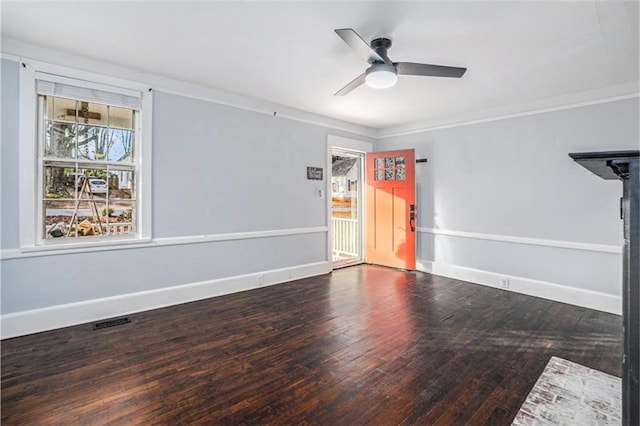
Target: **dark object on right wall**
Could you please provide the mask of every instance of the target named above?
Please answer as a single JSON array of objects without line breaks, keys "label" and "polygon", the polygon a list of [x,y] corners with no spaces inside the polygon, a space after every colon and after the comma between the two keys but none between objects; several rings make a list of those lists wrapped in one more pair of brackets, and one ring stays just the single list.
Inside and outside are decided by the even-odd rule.
[{"label": "dark object on right wall", "polygon": [[623,180],[623,196],[621,200],[621,217],[624,221],[623,276],[623,315],[624,345],[622,387],[622,398],[623,406],[622,418],[624,426],[634,426],[640,424],[640,391],[639,382],[640,360],[640,202],[640,151],[611,151],[607,152],[571,153],[570,157],[593,173],[607,180]]}]

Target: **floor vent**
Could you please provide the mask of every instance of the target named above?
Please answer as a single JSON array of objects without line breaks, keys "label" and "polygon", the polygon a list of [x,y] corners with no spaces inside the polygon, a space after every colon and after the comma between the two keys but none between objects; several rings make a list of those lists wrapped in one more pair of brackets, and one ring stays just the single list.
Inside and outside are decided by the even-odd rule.
[{"label": "floor vent", "polygon": [[128,317],[119,317],[121,318],[117,318],[99,322],[94,324],[93,326],[93,330],[97,330],[105,328],[112,327],[128,323],[132,322],[131,321]]}]

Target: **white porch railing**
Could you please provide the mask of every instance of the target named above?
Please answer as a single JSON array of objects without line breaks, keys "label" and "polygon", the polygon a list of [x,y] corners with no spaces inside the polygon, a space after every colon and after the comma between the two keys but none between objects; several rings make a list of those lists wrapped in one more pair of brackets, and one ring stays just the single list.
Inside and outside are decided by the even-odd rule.
[{"label": "white porch railing", "polygon": [[121,222],[114,222],[108,224],[102,223],[103,227],[108,226],[110,235],[128,235],[133,233],[133,223],[129,222],[125,223]]},{"label": "white porch railing", "polygon": [[[132,222],[119,222],[107,223],[101,222],[99,226],[97,223],[92,223],[93,231],[93,235],[129,235],[134,233],[134,227]],[[57,228],[62,232],[62,235],[75,237],[76,233],[76,225],[72,226],[70,232],[68,226],[68,225],[63,222],[61,223],[48,225],[45,229],[45,234],[47,239],[55,238],[51,234],[52,229]]]},{"label": "white porch railing", "polygon": [[334,259],[341,256],[352,256],[356,257],[360,255],[360,238],[358,234],[358,220],[355,219],[332,218],[332,250]]}]

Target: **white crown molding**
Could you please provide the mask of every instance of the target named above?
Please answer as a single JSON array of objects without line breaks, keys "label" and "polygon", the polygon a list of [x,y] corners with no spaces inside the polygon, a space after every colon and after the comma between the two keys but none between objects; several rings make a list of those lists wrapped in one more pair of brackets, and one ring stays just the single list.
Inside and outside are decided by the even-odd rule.
[{"label": "white crown molding", "polygon": [[433,120],[410,123],[405,125],[391,127],[379,130],[377,138],[382,139],[430,131],[502,120],[557,111],[565,110],[635,98],[640,97],[640,80],[628,83],[605,87],[598,89],[550,98],[497,108],[482,110],[462,115],[453,120]]},{"label": "white crown molding", "polygon": [[120,316],[209,298],[324,274],[331,272],[331,264],[326,261],[259,272],[255,273],[199,282],[188,283],[171,287],[78,302],[1,315],[1,338],[5,339]]},{"label": "white crown molding", "polygon": [[[622,311],[622,300],[620,296],[543,281],[485,271],[439,262],[435,262],[424,260],[417,260],[417,270],[441,276],[470,282],[500,289],[542,298],[554,301],[606,312],[621,315]],[[503,288],[501,284],[504,279],[509,279],[509,288]]]},{"label": "white crown molding", "polygon": [[225,241],[275,237],[328,232],[328,226],[320,226],[318,227],[296,228],[260,231],[256,231],[216,234],[208,234],[173,237],[164,237],[147,240],[126,240],[101,242],[100,245],[82,243],[65,245],[35,247],[26,249],[7,249],[0,251],[0,260],[6,260],[68,254],[102,251],[147,248],[152,247],[207,243]]},{"label": "white crown molding", "polygon": [[378,130],[350,123],[320,115],[226,91],[184,82],[177,80],[135,70],[112,64],[81,57],[71,54],[26,43],[8,38],[2,38],[2,58],[18,61],[27,60],[33,60],[82,70],[137,82],[150,86],[155,90],[210,102],[231,107],[269,115],[350,133],[376,139]]},{"label": "white crown molding", "polygon": [[[16,62],[18,62],[20,61],[20,57],[12,54],[7,53],[3,51],[1,52],[0,53],[0,58]],[[2,42],[4,43],[4,38]]]},{"label": "white crown molding", "polygon": [[620,254],[622,253],[622,246],[618,246],[568,241],[543,239],[535,238],[488,234],[469,232],[421,227],[417,227],[417,232],[432,234],[493,241],[521,244],[579,250],[597,252]]}]

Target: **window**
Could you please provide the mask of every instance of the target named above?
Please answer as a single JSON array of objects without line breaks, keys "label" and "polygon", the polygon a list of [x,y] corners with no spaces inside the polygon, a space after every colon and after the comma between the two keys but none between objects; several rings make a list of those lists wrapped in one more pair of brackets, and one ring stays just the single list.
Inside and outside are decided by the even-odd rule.
[{"label": "window", "polygon": [[[39,248],[73,247],[75,242],[83,246],[135,241],[149,237],[150,199],[148,190],[150,171],[143,169],[143,158],[149,168],[149,143],[142,143],[143,133],[142,117],[151,101],[145,100],[143,91],[64,77],[33,70],[27,78],[31,83],[23,84],[21,75],[21,88],[36,88],[30,116],[35,122],[30,159],[28,149],[21,149],[21,193],[26,191],[32,193],[33,206],[21,202],[21,246]],[[23,102],[22,111],[28,110],[29,102]],[[29,175],[27,168],[31,168],[31,183],[27,183]],[[29,142],[26,136],[22,143]]]},{"label": "window", "polygon": [[374,180],[378,181],[383,180],[405,180],[405,158],[401,156],[397,157],[374,158]]}]

